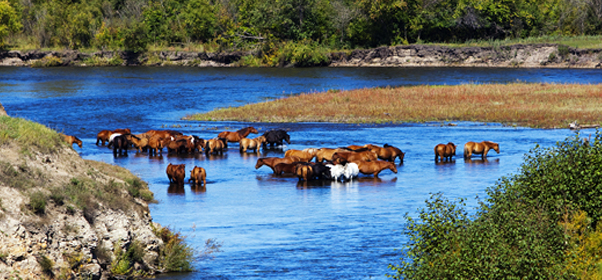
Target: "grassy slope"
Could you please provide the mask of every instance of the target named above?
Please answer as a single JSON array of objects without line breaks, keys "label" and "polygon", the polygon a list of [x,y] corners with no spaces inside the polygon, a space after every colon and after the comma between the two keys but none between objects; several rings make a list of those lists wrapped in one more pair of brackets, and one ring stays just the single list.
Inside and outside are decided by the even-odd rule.
[{"label": "grassy slope", "polygon": [[568,123],[576,120],[581,124],[602,123],[602,85],[546,84],[531,84],[515,83],[513,84],[498,84],[476,85],[472,84],[453,86],[419,86],[392,88],[362,89],[347,91],[332,91],[321,93],[305,94],[234,108],[225,108],[202,114],[195,114],[184,118],[191,120],[215,121],[226,120],[257,122],[328,122],[361,123],[448,121],[475,121],[492,122],[542,128],[567,127]]}]

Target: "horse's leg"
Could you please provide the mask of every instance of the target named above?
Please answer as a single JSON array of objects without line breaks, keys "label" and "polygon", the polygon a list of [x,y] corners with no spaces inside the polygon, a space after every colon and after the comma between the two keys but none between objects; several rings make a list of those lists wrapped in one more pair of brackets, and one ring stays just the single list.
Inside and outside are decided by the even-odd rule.
[{"label": "horse's leg", "polygon": [[482,159],[485,159],[489,150],[490,149],[486,147],[483,152],[482,157]]}]

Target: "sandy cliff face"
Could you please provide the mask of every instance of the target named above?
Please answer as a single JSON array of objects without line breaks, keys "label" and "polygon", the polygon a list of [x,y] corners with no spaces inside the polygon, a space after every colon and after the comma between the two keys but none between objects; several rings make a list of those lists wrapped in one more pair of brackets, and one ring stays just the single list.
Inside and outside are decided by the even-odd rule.
[{"label": "sandy cliff face", "polygon": [[[108,279],[119,264],[120,254],[135,244],[139,249],[139,258],[131,261],[131,269],[149,275],[159,272],[159,254],[163,241],[153,233],[153,228],[160,225],[153,224],[146,201],[139,196],[132,195],[131,179],[137,178],[126,170],[116,166],[82,159],[73,149],[65,144],[50,152],[41,152],[14,141],[0,139],[0,279],[39,279],[44,278],[75,279]],[[144,183],[138,186],[138,192],[150,192]],[[10,117],[0,117],[0,131],[3,124]],[[45,207],[39,207],[40,195],[45,201]]]}]

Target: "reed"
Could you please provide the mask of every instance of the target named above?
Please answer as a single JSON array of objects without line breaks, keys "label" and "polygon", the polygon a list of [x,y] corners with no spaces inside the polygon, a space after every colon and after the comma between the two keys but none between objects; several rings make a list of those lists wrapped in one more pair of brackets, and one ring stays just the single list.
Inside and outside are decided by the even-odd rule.
[{"label": "reed", "polygon": [[319,93],[309,93],[238,107],[222,108],[207,113],[190,115],[183,118],[188,120],[219,121],[229,120],[252,122],[329,122],[352,123],[392,123],[415,122],[460,121],[491,122],[513,125],[541,128],[567,127],[568,123],[577,121],[581,124],[602,124],[602,85],[550,84],[511,83],[513,84],[468,84],[452,86],[416,86],[406,87],[362,89],[346,91],[331,91]]}]

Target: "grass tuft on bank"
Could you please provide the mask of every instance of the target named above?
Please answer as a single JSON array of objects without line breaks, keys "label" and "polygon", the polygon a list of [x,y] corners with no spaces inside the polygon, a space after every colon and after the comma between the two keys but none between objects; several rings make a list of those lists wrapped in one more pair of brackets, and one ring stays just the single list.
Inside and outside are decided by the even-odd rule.
[{"label": "grass tuft on bank", "polygon": [[567,127],[568,123],[576,121],[581,124],[602,124],[602,85],[548,84],[510,83],[512,84],[470,84],[450,86],[413,86],[407,87],[362,89],[345,91],[334,90],[318,93],[309,93],[238,107],[221,108],[207,113],[185,116],[185,120],[214,121],[277,122],[327,122],[350,123],[393,123],[416,122],[457,121],[491,122],[539,128]]}]

